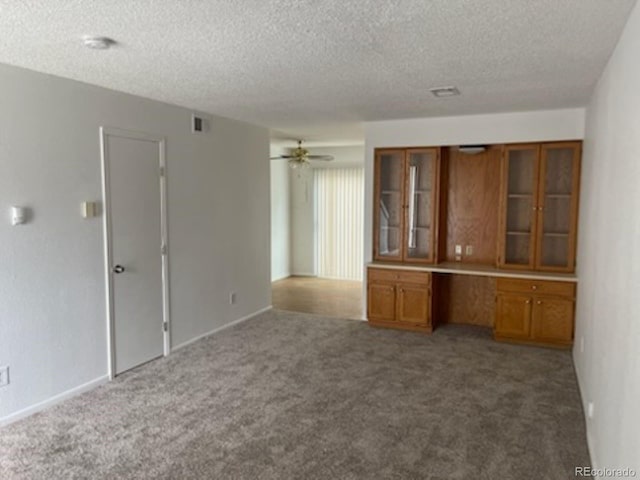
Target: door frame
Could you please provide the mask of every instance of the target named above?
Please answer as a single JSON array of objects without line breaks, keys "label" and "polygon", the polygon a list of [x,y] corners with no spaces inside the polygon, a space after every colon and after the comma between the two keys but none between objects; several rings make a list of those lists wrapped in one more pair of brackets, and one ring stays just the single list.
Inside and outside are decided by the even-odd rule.
[{"label": "door frame", "polygon": [[111,381],[115,376],[115,328],[112,267],[113,263],[112,240],[112,215],[110,203],[109,153],[106,139],[110,136],[136,140],[156,142],[158,146],[159,159],[160,203],[161,224],[160,253],[162,264],[162,273],[163,321],[166,326],[163,330],[163,357],[169,355],[171,346],[170,331],[169,260],[167,214],[166,161],[166,138],[162,136],[110,127],[102,126],[99,129],[102,179],[102,191],[104,212],[103,221],[105,281],[106,292],[107,341],[108,363],[108,374]]}]

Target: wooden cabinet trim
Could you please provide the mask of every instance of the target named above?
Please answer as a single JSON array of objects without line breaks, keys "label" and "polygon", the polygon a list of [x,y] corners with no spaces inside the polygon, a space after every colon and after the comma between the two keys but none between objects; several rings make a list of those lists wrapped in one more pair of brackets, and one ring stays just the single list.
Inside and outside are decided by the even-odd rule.
[{"label": "wooden cabinet trim", "polygon": [[531,295],[551,295],[562,296],[572,298],[575,296],[575,284],[567,282],[541,281],[535,280],[508,278],[498,278],[496,286],[498,292],[507,292],[525,293]]}]

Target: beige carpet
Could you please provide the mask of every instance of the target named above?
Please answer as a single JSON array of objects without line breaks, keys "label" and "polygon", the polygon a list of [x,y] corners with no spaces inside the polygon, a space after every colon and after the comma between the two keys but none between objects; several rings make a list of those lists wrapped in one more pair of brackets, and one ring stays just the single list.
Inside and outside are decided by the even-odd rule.
[{"label": "beige carpet", "polygon": [[0,479],[480,479],[572,479],[574,466],[588,464],[583,417],[570,352],[495,343],[482,328],[443,327],[431,336],[370,328],[367,323],[272,311],[203,340],[168,357],[140,367],[91,392],[0,430]]}]

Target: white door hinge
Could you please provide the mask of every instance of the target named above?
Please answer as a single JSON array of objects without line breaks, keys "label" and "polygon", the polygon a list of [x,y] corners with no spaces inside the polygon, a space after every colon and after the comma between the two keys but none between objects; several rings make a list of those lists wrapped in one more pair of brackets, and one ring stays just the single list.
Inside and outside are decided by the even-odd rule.
[{"label": "white door hinge", "polygon": [[159,173],[160,171],[160,176],[163,177],[165,176],[165,167],[160,167]]},{"label": "white door hinge", "polygon": [[163,322],[163,331],[166,332],[168,331],[168,324],[167,322]]},{"label": "white door hinge", "polygon": [[161,248],[161,254],[163,255],[167,255],[167,247],[166,245],[162,245]]}]

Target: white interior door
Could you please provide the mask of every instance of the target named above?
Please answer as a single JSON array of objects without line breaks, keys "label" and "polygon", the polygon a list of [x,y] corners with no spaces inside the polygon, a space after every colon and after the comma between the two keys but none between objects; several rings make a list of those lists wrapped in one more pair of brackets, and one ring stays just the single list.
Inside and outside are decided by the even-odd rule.
[{"label": "white interior door", "polygon": [[164,354],[165,306],[164,270],[163,245],[164,231],[161,170],[164,160],[164,140],[145,136],[102,129],[107,237],[108,300],[110,309],[111,373],[116,375]]}]

